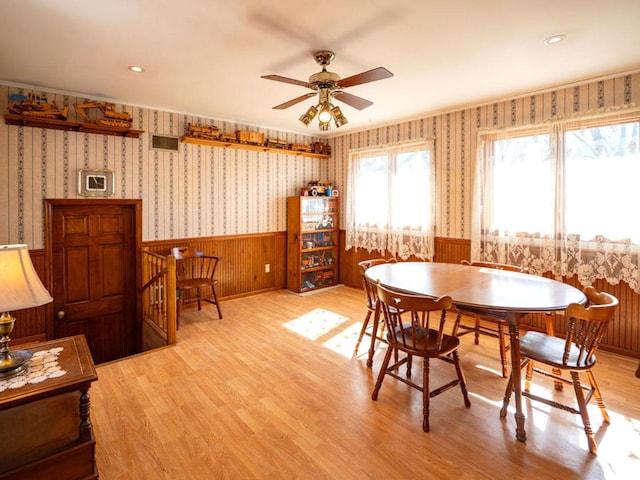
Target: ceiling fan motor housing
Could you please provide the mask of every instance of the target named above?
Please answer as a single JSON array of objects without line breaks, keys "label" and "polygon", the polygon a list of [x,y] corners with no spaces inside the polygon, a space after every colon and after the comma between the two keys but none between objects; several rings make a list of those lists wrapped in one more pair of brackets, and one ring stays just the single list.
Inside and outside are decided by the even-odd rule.
[{"label": "ceiling fan motor housing", "polygon": [[311,75],[309,78],[309,83],[313,85],[317,85],[317,88],[327,88],[336,89],[336,83],[340,80],[340,76],[334,72],[324,71]]}]

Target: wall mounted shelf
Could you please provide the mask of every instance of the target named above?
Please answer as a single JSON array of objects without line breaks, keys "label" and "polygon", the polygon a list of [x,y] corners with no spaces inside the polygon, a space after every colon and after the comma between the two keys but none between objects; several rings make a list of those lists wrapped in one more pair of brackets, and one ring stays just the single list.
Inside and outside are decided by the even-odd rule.
[{"label": "wall mounted shelf", "polygon": [[217,147],[238,149],[256,151],[280,153],[291,155],[302,156],[323,159],[327,159],[331,156],[324,154],[319,154],[282,148],[267,147],[260,145],[247,144],[236,142],[202,139],[185,136],[181,138],[181,143],[196,144]]},{"label": "wall mounted shelf", "polygon": [[107,126],[89,123],[79,123],[56,119],[50,119],[8,114],[4,114],[6,125],[14,125],[59,130],[71,131],[118,136],[134,138],[138,138],[144,131]]}]

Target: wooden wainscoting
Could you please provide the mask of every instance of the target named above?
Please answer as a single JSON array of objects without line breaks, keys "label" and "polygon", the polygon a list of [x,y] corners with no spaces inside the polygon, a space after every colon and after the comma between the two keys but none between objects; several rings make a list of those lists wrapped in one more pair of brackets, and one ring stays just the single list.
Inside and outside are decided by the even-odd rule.
[{"label": "wooden wainscoting", "polygon": [[[250,235],[205,237],[149,242],[144,242],[143,246],[152,252],[162,255],[166,255],[170,253],[171,248],[179,246],[194,246],[198,252],[222,257],[217,269],[218,286],[216,290],[219,298],[223,299],[248,295],[266,291],[286,288],[286,232],[275,232],[270,233]],[[269,265],[270,272],[265,272],[265,265]]]}]

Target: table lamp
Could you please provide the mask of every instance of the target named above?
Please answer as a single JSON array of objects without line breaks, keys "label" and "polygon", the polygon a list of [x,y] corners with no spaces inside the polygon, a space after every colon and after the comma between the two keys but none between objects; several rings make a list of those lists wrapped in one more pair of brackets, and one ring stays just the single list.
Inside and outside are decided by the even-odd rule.
[{"label": "table lamp", "polygon": [[9,347],[10,335],[14,328],[15,318],[8,312],[43,305],[53,300],[51,296],[42,283],[32,264],[27,246],[22,244],[0,246],[0,312],[4,312],[0,317],[0,379],[12,377],[24,370],[25,364],[32,356],[31,352],[24,350],[10,351]]}]

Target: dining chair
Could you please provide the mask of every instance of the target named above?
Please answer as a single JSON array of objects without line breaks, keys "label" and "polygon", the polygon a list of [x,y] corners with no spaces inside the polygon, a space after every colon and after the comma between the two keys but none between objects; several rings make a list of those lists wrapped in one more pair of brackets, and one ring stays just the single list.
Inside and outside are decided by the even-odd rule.
[{"label": "dining chair", "polygon": [[[531,399],[581,416],[590,452],[597,455],[597,446],[591,426],[587,408],[589,402],[594,396],[600,409],[604,422],[609,423],[610,419],[592,369],[596,364],[596,352],[618,306],[618,299],[612,295],[604,292],[599,292],[589,285],[583,291],[587,299],[587,305],[575,304],[569,305],[565,313],[567,321],[566,336],[561,338],[534,331],[527,332],[520,338],[521,368],[526,368],[525,383],[522,395]],[[559,402],[557,392],[552,399],[531,393],[530,386],[534,372],[539,373],[558,381],[573,385],[577,407]],[[510,375],[500,415],[505,418],[513,387],[513,377]],[[570,379],[559,376],[548,369],[556,369],[569,372]],[[585,373],[589,386],[581,384],[580,373]]]},{"label": "dining chair", "polygon": [[[423,432],[429,432],[429,417],[430,399],[458,385],[460,386],[466,407],[471,407],[458,353],[459,338],[444,333],[447,313],[452,304],[452,298],[446,295],[436,300],[430,297],[405,294],[388,289],[378,283],[377,288],[378,301],[381,308],[386,326],[388,347],[372,394],[372,400],[376,401],[384,379],[388,375],[422,392],[423,402]],[[435,358],[454,365],[456,373],[455,379],[435,389],[430,388],[430,358]],[[423,357],[423,371],[422,386],[411,380],[412,361],[414,357]],[[390,365],[391,354],[395,351],[403,352],[408,355]],[[401,375],[399,369],[403,364],[407,364],[406,377]]]},{"label": "dining chair", "polygon": [[[507,355],[510,346],[508,329],[506,323],[500,319],[473,313],[473,324],[469,325],[462,322],[462,316],[470,314],[468,313],[460,312],[455,325],[455,335],[460,336],[470,333],[474,333],[474,343],[478,346],[480,335],[486,335],[498,339],[499,345],[500,357],[502,368],[502,377],[507,378],[509,374],[508,367],[509,360]],[[509,271],[526,273],[525,269],[516,266],[505,264],[475,261],[471,262],[464,260],[461,262],[467,265]]]},{"label": "dining chair", "polygon": [[[388,263],[396,263],[396,259],[375,258],[358,262],[358,265],[365,294],[367,311],[354,350],[354,354],[358,354],[359,346],[365,334],[371,337],[371,342],[370,351],[375,351],[375,341],[386,343],[384,336],[384,320],[381,315],[376,324],[369,325],[372,315],[375,316],[377,301],[377,288],[376,284],[368,280],[365,275],[366,270],[373,266]],[[368,358],[367,366],[371,367],[372,358]]]},{"label": "dining chair", "polygon": [[[222,319],[222,315],[216,291],[218,281],[215,276],[220,257],[207,255],[196,251],[195,247],[175,247],[170,251],[176,260],[176,288],[179,292],[178,299],[178,318],[183,304],[187,301],[197,301],[198,310],[201,310],[202,304],[202,300],[216,305],[219,318]],[[196,290],[195,297],[185,298],[185,292],[189,290]]]}]

